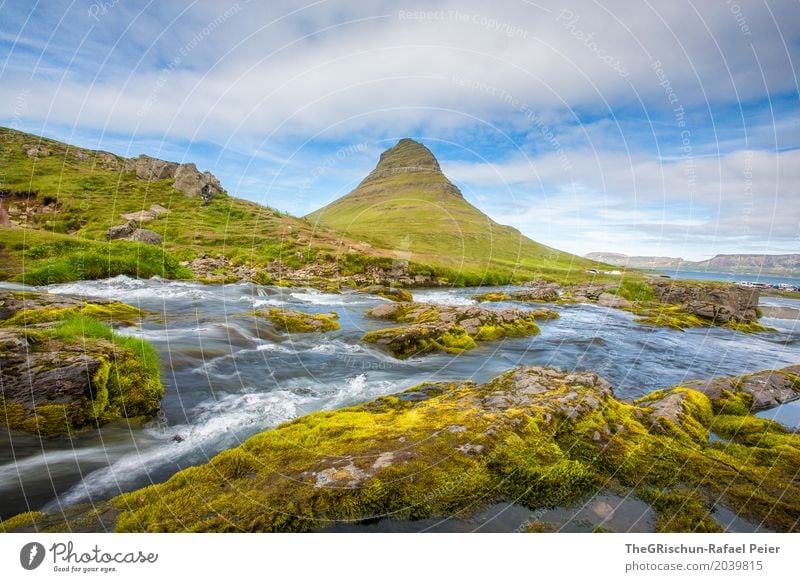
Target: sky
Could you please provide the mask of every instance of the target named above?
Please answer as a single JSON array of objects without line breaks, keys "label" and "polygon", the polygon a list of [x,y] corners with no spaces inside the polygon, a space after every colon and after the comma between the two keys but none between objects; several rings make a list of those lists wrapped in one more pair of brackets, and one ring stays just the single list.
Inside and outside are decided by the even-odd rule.
[{"label": "sky", "polygon": [[800,4],[796,0],[542,1],[515,0],[435,2],[319,0],[314,2],[85,0],[28,2],[0,1],[0,125],[130,157],[143,153],[179,162],[193,162],[218,176],[229,193],[302,216],[349,192],[374,167],[381,152],[406,136],[428,145],[464,196],[496,221],[516,227],[537,241],[578,254],[599,251],[704,259],[719,253],[800,253]]}]

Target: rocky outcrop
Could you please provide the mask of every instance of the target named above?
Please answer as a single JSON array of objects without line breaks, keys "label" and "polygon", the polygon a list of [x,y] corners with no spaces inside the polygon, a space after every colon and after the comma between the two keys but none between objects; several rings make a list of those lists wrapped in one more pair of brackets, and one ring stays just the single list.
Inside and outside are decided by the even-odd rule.
[{"label": "rocky outcrop", "polygon": [[493,310],[474,306],[446,306],[417,303],[400,302],[381,305],[367,312],[371,317],[406,324],[401,327],[377,330],[366,333],[363,337],[363,341],[381,346],[394,356],[401,359],[437,351],[443,351],[457,354],[475,348],[477,341],[493,341],[508,337],[520,337],[537,334],[539,330],[536,320],[558,318],[557,313],[546,309],[535,311],[524,311],[516,309]]},{"label": "rocky outcrop", "polygon": [[[610,487],[649,506],[655,516],[654,530],[666,532],[720,532],[727,523],[715,519],[716,506],[734,508],[739,517],[783,533],[800,529],[800,486],[796,473],[800,438],[771,421],[715,408],[705,395],[684,387],[662,390],[636,404],[619,401],[608,382],[592,372],[566,371],[532,366],[511,370],[481,385],[470,381],[427,382],[399,393],[346,409],[316,412],[258,434],[236,448],[222,452],[206,464],[185,469],[166,482],[85,507],[50,515],[29,512],[0,524],[0,531],[214,531],[219,532],[319,530],[341,522],[446,518],[457,514],[468,519],[490,504],[511,499],[541,516],[546,508],[583,504]],[[533,521],[530,531],[552,530],[552,523]],[[722,438],[709,441],[711,431]]]},{"label": "rocky outcrop", "polygon": [[267,283],[271,282],[271,277],[266,274],[266,280],[260,280],[264,275],[264,271],[245,264],[235,265],[224,255],[213,256],[204,254],[183,265],[191,270],[195,277],[202,282],[218,284],[240,282],[250,282]]},{"label": "rocky outcrop", "polygon": [[42,157],[46,157],[51,155],[50,151],[46,146],[37,145],[23,144],[22,148],[25,153],[27,157],[35,159]]},{"label": "rocky outcrop", "polygon": [[146,244],[159,246],[163,243],[160,235],[154,231],[140,228],[133,231],[127,240],[137,241]]},{"label": "rocky outcrop", "polygon": [[472,299],[481,302],[495,302],[510,301],[533,302],[553,302],[559,300],[559,293],[560,287],[557,283],[541,282],[526,283],[527,289],[508,292],[491,292],[472,295]]},{"label": "rocky outcrop", "polygon": [[340,326],[338,322],[338,313],[334,312],[330,312],[326,314],[310,314],[294,310],[274,308],[253,311],[248,315],[253,315],[266,319],[276,326],[281,331],[293,333],[325,332],[338,330]]},{"label": "rocky outcrop", "polygon": [[758,290],[744,288],[733,285],[728,285],[693,283],[689,284],[672,281],[652,281],[650,284],[657,299],[663,303],[681,305],[684,311],[718,324],[735,323],[747,323],[756,321],[758,317],[757,311],[759,296]]},{"label": "rocky outcrop", "polygon": [[753,412],[770,408],[800,398],[800,366],[795,365],[775,371],[766,371],[734,377],[718,378],[707,380],[699,380],[686,383],[683,386],[704,394],[718,407],[729,405],[729,401],[737,396],[745,396],[740,401],[746,410]]},{"label": "rocky outcrop", "polygon": [[208,171],[200,173],[194,163],[180,165],[175,172],[173,187],[177,190],[182,192],[186,195],[192,197],[201,197],[205,200],[209,200],[224,191],[220,183],[216,177]]},{"label": "rocky outcrop", "polygon": [[136,158],[126,161],[126,171],[134,171],[139,179],[149,181],[156,181],[168,179],[174,179],[173,187],[187,196],[192,197],[200,197],[206,202],[210,201],[213,197],[224,192],[219,180],[211,173],[207,171],[201,173],[193,163],[180,164],[162,160],[145,155],[141,155]]},{"label": "rocky outcrop", "polygon": [[589,284],[580,284],[574,285],[568,288],[568,292],[572,299],[576,301],[597,301],[601,295],[605,292],[607,286],[588,283]]},{"label": "rocky outcrop", "polygon": [[395,287],[390,287],[378,285],[372,285],[359,290],[365,293],[376,295],[389,300],[399,302],[409,302],[413,301],[413,297],[410,292],[404,289]]},{"label": "rocky outcrop", "polygon": [[631,308],[632,302],[624,298],[614,294],[603,292],[598,296],[597,301],[598,305],[613,308],[622,309]]},{"label": "rocky outcrop", "polygon": [[0,423],[12,429],[35,433],[47,437],[63,435],[84,427],[97,425],[120,418],[152,415],[159,407],[163,388],[160,382],[156,355],[143,341],[130,338],[118,339],[109,328],[86,325],[86,319],[118,324],[130,324],[142,315],[138,309],[117,302],[91,301],[33,293],[0,292]]},{"label": "rocky outcrop", "polygon": [[157,181],[175,177],[175,173],[179,164],[158,159],[143,154],[127,162],[126,165],[126,170],[133,170],[139,179],[147,181]]},{"label": "rocky outcrop", "polygon": [[111,240],[128,239],[139,227],[138,221],[134,220],[128,220],[125,224],[113,226],[107,231],[106,236],[107,240]]},{"label": "rocky outcrop", "polygon": [[125,240],[141,242],[147,244],[160,246],[162,242],[161,236],[157,233],[151,230],[143,229],[139,228],[139,224],[137,220],[131,219],[124,224],[111,227],[106,234],[107,240]]}]

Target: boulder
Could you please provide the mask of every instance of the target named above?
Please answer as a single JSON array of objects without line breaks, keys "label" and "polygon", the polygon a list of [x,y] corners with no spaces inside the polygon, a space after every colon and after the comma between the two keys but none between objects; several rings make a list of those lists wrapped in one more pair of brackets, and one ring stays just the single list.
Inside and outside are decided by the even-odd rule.
[{"label": "boulder", "polygon": [[135,220],[129,220],[124,224],[111,227],[106,234],[107,241],[108,240],[128,239],[139,227],[139,223]]},{"label": "boulder", "polygon": [[681,305],[684,311],[718,324],[755,322],[758,318],[757,310],[759,297],[759,291],[755,289],[745,288],[734,285],[729,285],[694,283],[683,283],[672,281],[657,280],[649,282],[656,297],[661,303]]},{"label": "boulder", "polygon": [[163,243],[160,235],[154,231],[146,229],[137,229],[128,237],[128,240],[141,242],[147,244],[159,246]]},{"label": "boulder", "polygon": [[117,342],[115,338],[88,325],[83,334],[71,339],[59,333],[57,328],[64,319],[79,315],[105,323],[128,324],[141,317],[141,312],[132,306],[110,301],[87,301],[38,293],[2,291],[0,295],[0,425],[46,437],[61,436],[90,425],[96,425],[127,416],[149,416],[157,410],[163,390],[154,359],[146,361],[138,350]]},{"label": "boulder", "polygon": [[338,313],[334,312],[330,312],[326,314],[310,314],[294,310],[290,310],[275,308],[253,311],[251,315],[265,318],[282,331],[294,333],[323,332],[339,330],[340,326],[338,322]]},{"label": "boulder", "polygon": [[495,310],[474,306],[451,306],[409,302],[399,302],[381,305],[369,311],[368,315],[374,318],[398,322],[403,326],[372,331],[365,334],[361,340],[383,347],[395,357],[402,359],[437,351],[443,351],[457,354],[475,348],[478,341],[493,341],[508,337],[523,337],[539,333],[537,319],[550,319],[558,317],[557,313],[546,309],[531,311],[512,309]]},{"label": "boulder", "polygon": [[602,306],[621,309],[629,308],[632,304],[632,302],[620,296],[604,292],[597,298],[597,303]]},{"label": "boulder", "polygon": [[157,215],[153,212],[148,210],[143,210],[135,212],[121,214],[121,217],[126,220],[134,220],[140,223],[154,219]]},{"label": "boulder", "polygon": [[179,165],[173,162],[169,162],[148,156],[143,154],[132,160],[126,166],[126,168],[135,171],[137,178],[147,181],[157,181],[175,177],[176,171]]},{"label": "boulder", "polygon": [[188,196],[193,197],[201,197],[205,200],[209,200],[214,196],[223,193],[223,189],[217,178],[209,172],[200,173],[194,163],[180,164],[175,173],[173,187]]}]

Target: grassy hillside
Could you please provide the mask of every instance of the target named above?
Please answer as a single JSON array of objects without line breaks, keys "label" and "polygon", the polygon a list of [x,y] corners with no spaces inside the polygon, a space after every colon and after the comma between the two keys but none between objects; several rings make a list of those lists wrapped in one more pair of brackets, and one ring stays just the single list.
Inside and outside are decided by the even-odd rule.
[{"label": "grassy hillside", "polygon": [[[102,276],[120,273],[145,276],[159,274],[169,277],[191,276],[177,264],[203,254],[224,254],[235,262],[263,265],[280,258],[294,269],[316,259],[319,252],[334,260],[341,254],[352,251],[359,255],[375,255],[368,246],[311,227],[308,223],[260,205],[225,195],[216,197],[205,207],[199,198],[190,198],[172,188],[172,180],[148,181],[138,179],[133,171],[126,171],[123,158],[108,153],[88,150],[0,127],[0,190],[6,190],[4,203],[7,210],[24,209],[23,217],[11,216],[19,224],[0,228],[0,277],[10,278],[33,272],[30,282],[42,282],[41,270],[57,271],[54,281],[76,278],[75,268],[82,258],[92,264],[107,263],[111,266]],[[154,203],[171,211],[141,225],[162,235],[163,249],[128,241],[105,242],[107,228],[126,222],[120,215],[148,209]],[[102,275],[89,268],[85,278]],[[34,157],[25,152],[39,147],[39,155]],[[33,190],[34,196],[24,196]]]},{"label": "grassy hillside", "polygon": [[504,282],[511,273],[517,280],[545,275],[565,281],[585,277],[584,270],[597,264],[535,242],[513,228],[498,224],[468,202],[440,170],[435,158],[426,147],[412,140],[401,140],[396,146],[386,151],[374,171],[352,192],[308,216],[309,220],[322,227],[330,228],[346,237],[364,241],[397,257],[437,265],[471,274],[484,274],[486,281]]},{"label": "grassy hillside", "polygon": [[[246,264],[291,279],[292,270],[322,264],[330,276],[362,273],[373,267],[390,271],[397,265],[397,259],[409,260],[409,273],[443,278],[455,284],[501,283],[544,277],[565,282],[586,279],[585,269],[596,264],[535,243],[514,229],[497,224],[467,202],[440,171],[437,161],[425,147],[409,140],[386,152],[376,170],[352,193],[309,218],[299,219],[264,206],[223,194],[214,197],[208,205],[173,188],[172,179],[150,181],[139,179],[123,158],[106,152],[92,151],[2,127],[0,132],[0,278],[42,284],[123,275],[147,277],[190,278],[193,274],[179,263],[201,256],[224,254],[234,266]],[[170,211],[140,225],[161,235],[162,247],[127,241],[105,241],[108,228],[125,223],[121,215],[146,210],[156,203]]]}]

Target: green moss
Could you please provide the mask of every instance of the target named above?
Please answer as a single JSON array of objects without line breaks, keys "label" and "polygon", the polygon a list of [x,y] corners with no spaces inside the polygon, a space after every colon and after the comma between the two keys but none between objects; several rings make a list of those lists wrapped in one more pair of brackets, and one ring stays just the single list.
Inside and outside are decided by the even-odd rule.
[{"label": "green moss", "polygon": [[[683,387],[658,392],[638,406],[617,400],[593,374],[532,368],[510,371],[481,386],[470,382],[426,384],[359,406],[310,414],[254,436],[235,449],[222,453],[206,464],[182,470],[166,482],[119,496],[97,509],[117,513],[116,531],[301,531],[324,528],[334,522],[384,518],[409,520],[457,515],[469,516],[491,502],[513,499],[532,510],[581,503],[603,490],[632,490],[656,510],[658,531],[720,532],[712,514],[717,503],[733,507],[744,517],[780,531],[797,531],[800,523],[800,485],[795,479],[800,460],[800,437],[773,423],[750,416],[715,415],[706,396]],[[669,431],[652,424],[649,413],[657,400],[676,394],[681,395],[681,414]],[[700,443],[698,433],[709,428],[733,442]],[[78,521],[67,518],[67,527]]]},{"label": "green moss", "polygon": [[695,315],[684,312],[680,305],[653,304],[648,306],[637,306],[631,309],[634,313],[645,316],[633,319],[635,322],[654,326],[665,327],[683,332],[686,328],[705,327],[713,324],[710,321],[699,317]]},{"label": "green moss", "polygon": [[733,321],[721,325],[723,327],[743,333],[748,333],[771,332],[778,331],[774,328],[765,326],[755,321],[751,322],[731,322]]},{"label": "green moss", "polygon": [[139,323],[143,315],[141,309],[115,301],[107,303],[99,303],[87,302],[81,306],[63,307],[43,307],[20,310],[8,319],[0,321],[0,326],[8,327],[15,326],[29,326],[60,321],[77,316],[82,316],[106,323],[126,324],[131,325]]},{"label": "green moss", "polygon": [[476,344],[472,337],[469,336],[463,328],[452,328],[434,340],[432,340],[434,345],[439,349],[451,353],[458,354],[476,347]]},{"label": "green moss", "polygon": [[499,292],[491,292],[487,293],[481,293],[472,295],[470,298],[479,302],[500,302],[507,301],[511,298],[508,294]]},{"label": "green moss", "polygon": [[724,415],[747,416],[750,415],[753,399],[752,395],[744,392],[739,392],[733,393],[727,390],[722,390],[721,397],[714,402],[714,410],[717,415]]},{"label": "green moss", "polygon": [[[151,345],[142,339],[116,335],[107,324],[86,315],[86,310],[81,310],[79,315],[58,312],[54,325],[37,329],[34,333],[24,328],[14,328],[19,334],[27,336],[31,352],[51,353],[54,365],[58,364],[62,351],[74,356],[75,348],[100,363],[87,385],[86,397],[81,401],[65,403],[36,402],[31,408],[0,398],[0,423],[14,429],[21,430],[47,437],[61,436],[88,425],[102,424],[116,419],[152,416],[159,408],[163,392],[157,353]],[[28,310],[27,320],[46,321],[53,318],[53,310],[43,309],[48,313],[38,316],[35,310]],[[119,308],[120,304],[97,312],[102,316],[114,313],[134,313]]]},{"label": "green moss", "polygon": [[340,329],[340,324],[336,321],[339,315],[335,312],[330,312],[326,315],[320,314],[309,314],[293,310],[287,310],[276,308],[271,308],[267,310],[261,310],[249,313],[244,315],[253,315],[266,318],[280,329],[287,332],[298,333],[321,332],[334,331]]},{"label": "green moss", "polygon": [[710,503],[706,500],[696,491],[680,489],[673,489],[664,491],[643,487],[638,490],[638,494],[654,508],[658,514],[657,531],[663,532],[686,533],[716,533],[724,531],[713,518]]},{"label": "green moss", "polygon": [[31,529],[35,530],[37,522],[47,515],[38,511],[30,511],[28,512],[22,513],[0,522],[0,532],[9,532],[21,529]]},{"label": "green moss", "polygon": [[408,290],[402,289],[392,289],[391,292],[387,292],[383,291],[376,294],[383,298],[399,302],[412,302],[413,298],[412,294]]}]

